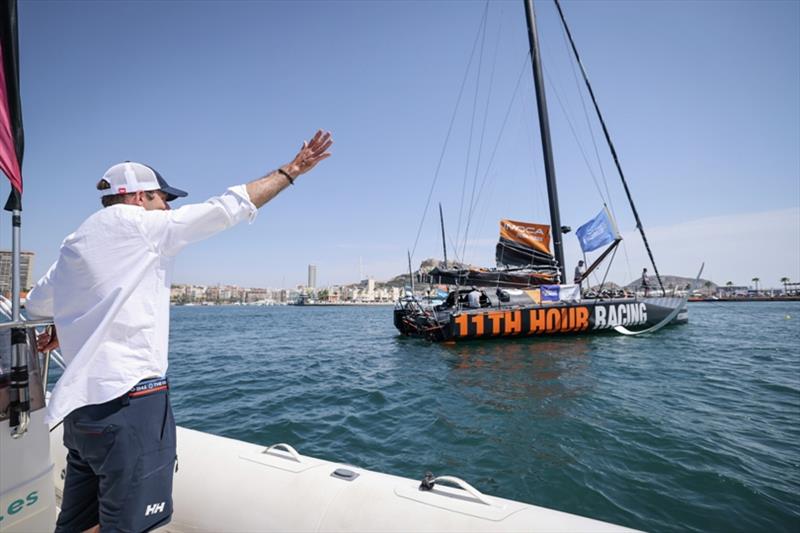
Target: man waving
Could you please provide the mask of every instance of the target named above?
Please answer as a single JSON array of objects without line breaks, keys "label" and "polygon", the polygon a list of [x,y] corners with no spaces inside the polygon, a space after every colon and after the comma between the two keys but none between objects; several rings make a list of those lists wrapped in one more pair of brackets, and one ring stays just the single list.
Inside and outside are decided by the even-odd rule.
[{"label": "man waving", "polygon": [[330,133],[319,131],[304,144],[291,162],[248,184],[231,187],[220,196],[171,210],[169,202],[188,193],[170,186],[156,170],[142,163],[124,162],[110,167],[97,184],[103,208],[86,219],[62,244],[58,259],[28,295],[26,307],[30,316],[54,317],[54,334],[39,337],[39,350],[48,350],[60,345],[67,367],[51,394],[46,421],[51,424],[64,420],[64,443],[68,450],[64,495],[56,531],[147,531],[168,523],[172,513],[172,476],[176,457],[175,426],[169,401],[167,380],[170,288],[174,258],[186,245],[209,237],[246,220],[252,221],[261,207],[328,156],[332,140]]}]

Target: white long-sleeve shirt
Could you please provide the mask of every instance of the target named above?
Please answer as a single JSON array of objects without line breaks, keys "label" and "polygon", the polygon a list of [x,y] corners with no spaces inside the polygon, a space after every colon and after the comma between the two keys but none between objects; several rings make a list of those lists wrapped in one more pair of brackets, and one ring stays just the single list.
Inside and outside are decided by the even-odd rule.
[{"label": "white long-sleeve shirt", "polygon": [[68,366],[55,386],[48,407],[46,423],[58,422],[75,409],[92,404],[100,404],[123,395],[143,378],[165,375],[168,367],[169,299],[174,256],[186,245],[209,237],[242,221],[255,219],[257,209],[250,200],[244,185],[239,185],[203,203],[186,205],[174,210],[146,210],[139,206],[119,204],[102,209],[92,215],[73,233],[64,240],[57,260],[29,294],[25,305],[28,315],[34,317],[53,317],[62,353]]}]

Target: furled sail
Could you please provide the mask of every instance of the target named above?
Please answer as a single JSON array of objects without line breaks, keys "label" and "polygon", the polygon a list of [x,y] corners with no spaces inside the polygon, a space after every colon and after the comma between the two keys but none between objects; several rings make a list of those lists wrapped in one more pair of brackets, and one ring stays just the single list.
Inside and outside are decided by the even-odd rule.
[{"label": "furled sail", "polygon": [[550,226],[546,225],[503,219],[500,223],[500,237],[496,249],[496,261],[498,268],[519,267],[556,267],[556,261],[550,250]]},{"label": "furled sail", "polygon": [[500,223],[500,238],[496,248],[497,269],[476,268],[464,265],[446,266],[442,265],[431,270],[427,275],[430,282],[447,284],[523,288],[559,282],[559,272],[557,263],[550,251],[550,226],[504,219]]},{"label": "furled sail", "polygon": [[465,267],[461,268],[454,267],[444,268],[440,266],[433,269],[422,277],[422,281],[432,283],[463,286],[498,287],[517,288],[524,288],[556,283],[558,279],[558,272],[552,269],[544,270],[520,269],[485,269]]}]

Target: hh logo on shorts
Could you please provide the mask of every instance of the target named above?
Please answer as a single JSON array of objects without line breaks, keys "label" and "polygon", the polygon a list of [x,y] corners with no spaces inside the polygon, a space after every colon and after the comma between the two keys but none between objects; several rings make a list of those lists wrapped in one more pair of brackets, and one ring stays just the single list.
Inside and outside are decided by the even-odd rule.
[{"label": "hh logo on shorts", "polygon": [[160,502],[160,503],[148,505],[146,508],[145,516],[147,516],[163,512],[165,507],[165,502]]}]

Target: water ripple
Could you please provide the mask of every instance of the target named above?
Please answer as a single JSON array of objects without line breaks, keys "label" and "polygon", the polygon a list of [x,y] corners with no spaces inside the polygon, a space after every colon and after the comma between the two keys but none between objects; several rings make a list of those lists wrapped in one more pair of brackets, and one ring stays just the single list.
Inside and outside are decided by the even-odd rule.
[{"label": "water ripple", "polygon": [[427,471],[457,475],[489,493],[647,530],[662,531],[798,531],[800,527],[800,360],[797,322],[783,317],[800,315],[799,303],[740,303],[725,305],[691,305],[690,325],[668,328],[648,338],[627,338],[611,334],[439,345],[396,336],[389,308],[174,308],[170,350],[174,406],[179,424],[264,445],[286,441],[306,454],[418,479]]}]

